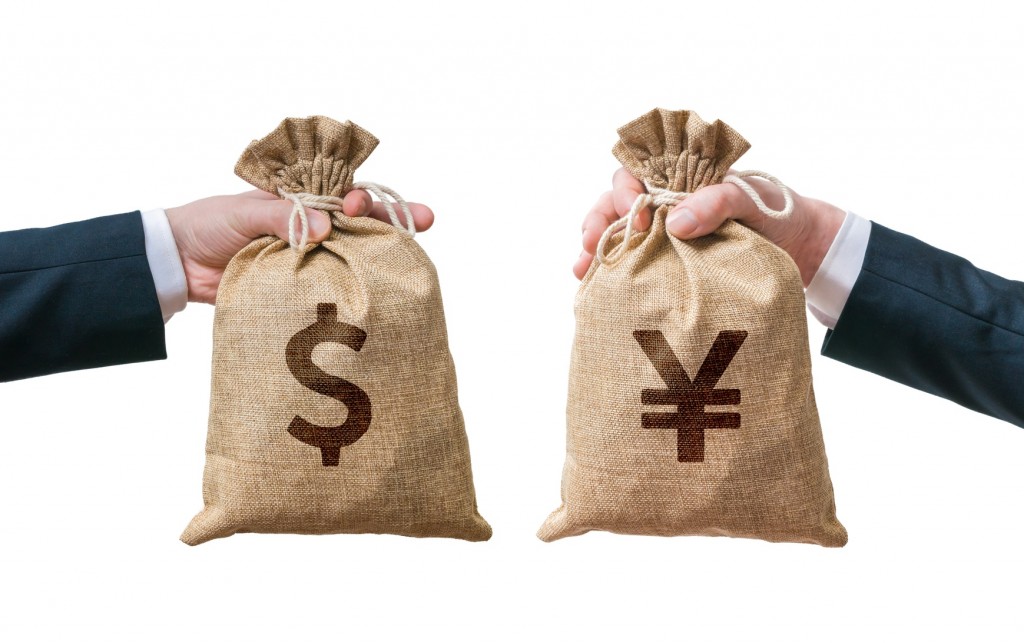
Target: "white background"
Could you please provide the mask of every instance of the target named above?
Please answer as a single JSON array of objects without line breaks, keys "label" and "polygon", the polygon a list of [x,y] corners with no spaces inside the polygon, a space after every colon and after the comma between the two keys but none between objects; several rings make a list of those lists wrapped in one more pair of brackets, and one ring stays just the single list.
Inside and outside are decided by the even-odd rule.
[{"label": "white background", "polygon": [[1003,2],[929,3],[924,12],[898,2],[786,5],[735,2],[567,3],[290,2],[32,5],[5,6],[0,17],[0,172],[4,193],[0,229],[41,226],[141,208],[168,207],[248,187],[231,172],[241,149],[288,117],[320,114],[356,121],[383,141],[358,174],[434,207],[438,224],[419,238],[439,269],[481,510],[496,532],[487,544],[374,536],[236,536],[189,549],[177,537],[201,504],[213,308],[194,304],[167,325],[169,360],[0,384],[0,639],[5,641],[296,640],[1020,640],[1024,434],[1016,428],[820,357],[823,328],[811,322],[815,382],[840,517],[851,538],[844,550],[727,539],[626,537],[597,533],[545,545],[533,533],[557,503],[564,446],[564,411],[581,218],[610,181],[615,128],[655,106],[695,109],[705,119],[723,118],[754,144],[736,167],[768,170],[794,187],[960,254],[1006,277],[1024,277],[1020,248],[1024,90],[1023,20]]}]

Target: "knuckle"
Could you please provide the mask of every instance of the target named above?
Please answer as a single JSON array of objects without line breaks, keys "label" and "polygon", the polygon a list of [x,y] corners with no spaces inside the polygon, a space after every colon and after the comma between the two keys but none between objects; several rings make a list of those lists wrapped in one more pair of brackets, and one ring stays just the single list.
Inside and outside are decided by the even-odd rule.
[{"label": "knuckle", "polygon": [[729,199],[723,191],[706,189],[705,191],[691,198],[689,210],[697,221],[702,227],[724,219],[728,217]]},{"label": "knuckle", "polygon": [[708,209],[702,213],[705,219],[725,219],[729,214],[729,210],[730,200],[722,190],[717,190],[708,195]]},{"label": "knuckle", "polygon": [[748,195],[738,186],[729,182],[725,186],[724,196],[727,200],[727,207],[731,208],[733,216],[737,216],[743,213],[744,210],[753,203]]}]

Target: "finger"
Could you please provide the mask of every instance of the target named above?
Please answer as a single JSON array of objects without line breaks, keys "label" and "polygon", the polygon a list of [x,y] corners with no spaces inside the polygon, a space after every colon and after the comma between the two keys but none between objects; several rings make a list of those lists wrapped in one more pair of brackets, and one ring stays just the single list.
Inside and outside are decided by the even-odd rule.
[{"label": "finger", "polygon": [[687,197],[667,215],[666,224],[669,233],[681,239],[692,239],[706,235],[716,230],[729,218],[744,218],[749,216],[752,203],[740,189],[731,184],[717,184],[702,188]]},{"label": "finger", "polygon": [[618,217],[614,211],[613,192],[604,192],[584,219],[582,239],[584,250],[592,254],[596,251],[597,244],[604,232]]},{"label": "finger", "polygon": [[277,195],[260,189],[256,189],[241,193],[237,196],[256,198],[267,200],[275,200],[281,198]]},{"label": "finger", "polygon": [[322,211],[310,208],[306,208],[307,218],[309,226],[309,241],[318,243],[325,240],[328,236],[332,227],[330,217]]},{"label": "finger", "polygon": [[631,208],[635,198],[646,191],[642,183],[630,174],[624,167],[621,167],[614,173],[612,181],[615,198],[615,210],[619,217],[624,216]]},{"label": "finger", "polygon": [[582,243],[584,251],[590,254],[596,254],[600,240],[607,228],[602,229],[592,228],[588,228],[583,235]]},{"label": "finger", "polygon": [[372,198],[368,192],[360,189],[349,191],[345,196],[343,202],[343,213],[347,216],[352,217],[365,215],[371,210],[373,203]]},{"label": "finger", "polygon": [[[646,192],[643,184],[629,173],[625,168],[620,167],[613,176],[614,209],[619,219],[629,213],[637,197]],[[634,228],[639,231],[645,230],[651,225],[651,211],[645,207],[640,210],[634,223]]]},{"label": "finger", "polygon": [[597,227],[602,230],[619,218],[614,206],[614,195],[612,191],[607,191],[600,196],[595,204],[584,218],[581,230],[585,231],[589,228]]},{"label": "finger", "polygon": [[[416,230],[419,232],[425,231],[431,227],[434,221],[434,214],[428,206],[419,203],[407,202],[412,215]],[[373,202],[369,215],[370,216],[386,223],[392,223],[389,215],[383,205],[379,202]],[[405,225],[405,216],[400,207],[396,204],[392,204],[396,215],[404,228]]]},{"label": "finger", "polygon": [[[245,210],[246,206],[242,205],[241,219],[240,223],[244,226],[259,226],[257,236],[272,234],[286,241],[289,239],[288,224],[294,204],[290,201],[267,191],[257,189],[242,193],[238,196],[249,198],[256,209],[250,213]],[[307,239],[311,242],[322,242],[328,235],[331,228],[330,218],[323,212],[307,207],[305,209],[309,226]],[[296,222],[296,235],[301,236],[300,222]],[[256,228],[248,227],[248,231],[256,231]]]},{"label": "finger", "polygon": [[[240,234],[249,239],[253,239],[267,235],[275,235],[285,241],[289,240],[289,222],[293,207],[292,202],[280,199],[268,200],[261,199],[244,202],[233,214],[232,227]],[[310,242],[321,242],[328,236],[331,226],[329,218],[321,211],[306,207],[307,220],[309,225],[308,238]],[[301,223],[296,221],[296,237],[301,236]]]},{"label": "finger", "polygon": [[573,267],[574,275],[579,279],[583,279],[590,267],[594,259],[594,254],[585,251],[580,254]]}]

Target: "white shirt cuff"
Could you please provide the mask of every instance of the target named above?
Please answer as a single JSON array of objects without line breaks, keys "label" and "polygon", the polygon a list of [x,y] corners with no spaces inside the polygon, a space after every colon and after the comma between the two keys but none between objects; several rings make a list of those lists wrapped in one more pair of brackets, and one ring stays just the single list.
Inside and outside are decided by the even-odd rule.
[{"label": "white shirt cuff", "polygon": [[808,308],[818,321],[830,328],[834,328],[839,318],[862,268],[871,229],[871,222],[848,211],[843,223],[812,281],[808,286],[805,293]]},{"label": "white shirt cuff", "polygon": [[165,324],[176,313],[184,309],[187,303],[187,283],[184,271],[169,222],[163,208],[140,212],[144,230],[146,253]]}]

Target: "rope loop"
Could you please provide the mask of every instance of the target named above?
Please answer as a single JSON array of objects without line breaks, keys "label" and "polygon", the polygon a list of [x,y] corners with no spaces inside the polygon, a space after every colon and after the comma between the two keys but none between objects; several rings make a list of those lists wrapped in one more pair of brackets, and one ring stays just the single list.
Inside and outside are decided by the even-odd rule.
[{"label": "rope loop", "polygon": [[[309,225],[306,207],[328,212],[341,212],[343,208],[343,199],[338,197],[301,192],[291,193],[279,187],[278,193],[282,198],[292,201],[293,206],[289,219],[289,243],[292,249],[301,255],[304,254],[309,238]],[[353,184],[351,189],[363,189],[369,191],[380,200],[392,224],[397,228],[405,231],[411,237],[415,237],[415,224],[407,202],[396,192],[390,188],[373,182],[358,182]],[[404,224],[400,221],[394,207],[397,203],[405,219]],[[296,222],[299,229],[297,235]]]},{"label": "rope loop", "polygon": [[[406,230],[411,237],[415,237],[416,232],[415,225],[410,209],[407,203],[397,192],[386,186],[372,182],[357,182],[352,185],[352,189],[362,189],[370,192],[378,198],[385,209],[392,224],[397,228]],[[393,205],[398,205],[405,219],[404,227],[397,215]],[[394,201],[388,201],[388,196]]]},{"label": "rope loop", "polygon": [[[613,223],[604,231],[597,245],[596,256],[600,263],[610,267],[616,264],[628,251],[634,231],[634,220],[642,209],[652,205],[658,207],[665,206],[674,207],[692,193],[686,192],[676,192],[654,186],[649,181],[644,181],[646,192],[637,196],[627,214]],[[794,201],[791,190],[777,178],[765,172],[754,170],[736,172],[726,176],[722,181],[737,185],[754,203],[760,212],[767,216],[778,219],[788,218],[793,213]],[[772,210],[763,201],[745,177],[756,177],[767,180],[780,188],[784,198],[784,207],[780,210]],[[620,230],[624,230],[621,242],[609,252],[605,253],[605,247],[609,239]]]},{"label": "rope loop", "polygon": [[[303,253],[308,243],[309,231],[308,216],[304,208],[308,207],[329,212],[341,211],[343,199],[331,196],[323,196],[305,192],[291,193],[279,187],[278,193],[283,198],[293,202],[293,207],[289,219],[289,243],[292,249],[297,252]],[[300,238],[296,237],[296,219],[300,221]]]},{"label": "rope loop", "polygon": [[[765,172],[756,170],[747,170],[726,176],[722,181],[734,184],[746,193],[762,213],[769,217],[779,219],[785,219],[791,216],[794,208],[794,201],[791,190],[777,178]],[[744,178],[749,176],[757,177],[769,181],[778,187],[782,193],[784,200],[784,207],[780,210],[772,210],[765,204],[756,191]]]}]

